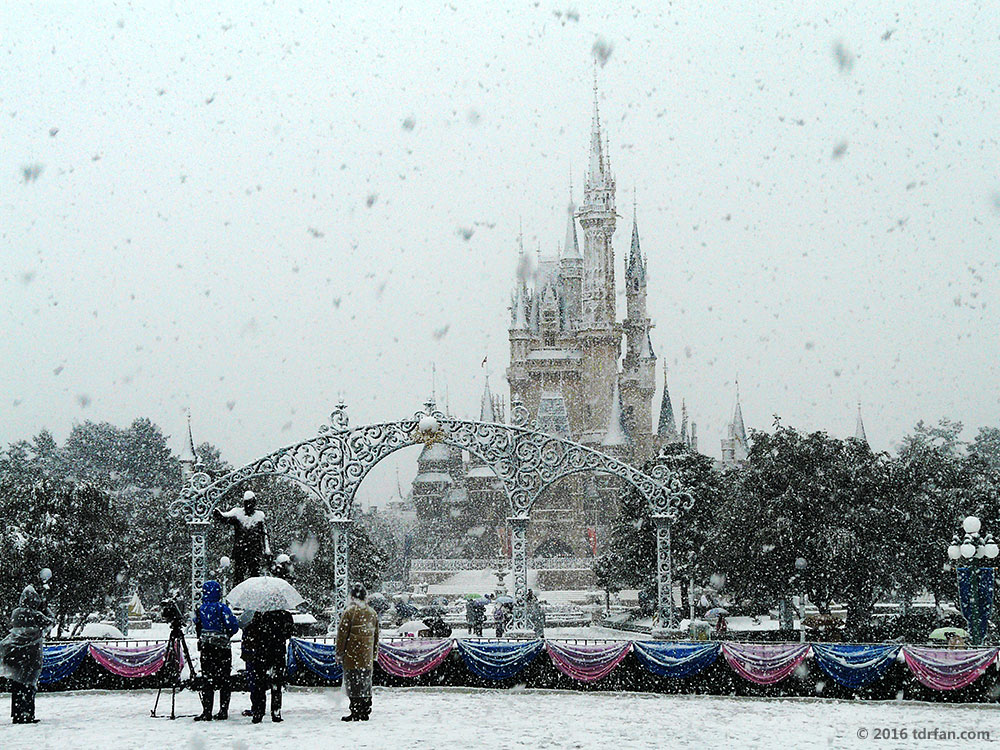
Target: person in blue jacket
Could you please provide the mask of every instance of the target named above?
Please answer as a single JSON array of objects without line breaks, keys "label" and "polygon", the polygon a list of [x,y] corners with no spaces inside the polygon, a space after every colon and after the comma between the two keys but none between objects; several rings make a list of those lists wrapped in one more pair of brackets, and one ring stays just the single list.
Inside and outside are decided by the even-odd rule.
[{"label": "person in blue jacket", "polygon": [[211,580],[203,584],[202,602],[193,619],[198,639],[198,646],[201,656],[201,669],[205,684],[202,694],[203,713],[195,717],[195,721],[213,720],[214,689],[219,690],[219,712],[214,716],[216,720],[227,720],[231,695],[230,680],[232,668],[232,655],[230,639],[240,629],[237,620],[228,605],[221,601],[222,588],[217,581]]}]

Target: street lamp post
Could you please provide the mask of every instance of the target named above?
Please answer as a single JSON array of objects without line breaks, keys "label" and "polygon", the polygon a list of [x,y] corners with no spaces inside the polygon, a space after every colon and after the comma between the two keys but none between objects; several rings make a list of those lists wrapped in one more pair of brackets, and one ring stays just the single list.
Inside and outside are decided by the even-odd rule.
[{"label": "street lamp post", "polygon": [[982,645],[986,637],[994,592],[994,568],[992,562],[1000,553],[1000,547],[994,540],[991,534],[981,535],[981,522],[976,516],[967,516],[962,523],[964,537],[956,534],[947,550],[949,558],[956,564],[959,602],[963,614],[967,620],[974,645]]}]

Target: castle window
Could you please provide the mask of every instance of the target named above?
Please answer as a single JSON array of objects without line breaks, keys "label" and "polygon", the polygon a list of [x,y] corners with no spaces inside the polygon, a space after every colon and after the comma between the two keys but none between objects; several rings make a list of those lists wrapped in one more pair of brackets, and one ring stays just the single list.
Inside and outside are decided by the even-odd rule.
[{"label": "castle window", "polygon": [[543,346],[548,347],[555,347],[555,333],[545,333],[543,337]]}]

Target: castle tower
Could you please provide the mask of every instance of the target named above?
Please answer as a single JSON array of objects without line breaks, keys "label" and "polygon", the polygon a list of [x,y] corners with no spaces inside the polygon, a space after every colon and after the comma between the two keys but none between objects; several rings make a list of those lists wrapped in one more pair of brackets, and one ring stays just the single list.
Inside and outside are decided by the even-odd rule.
[{"label": "castle tower", "polygon": [[561,274],[564,284],[564,294],[566,327],[569,331],[573,331],[580,327],[581,317],[582,293],[583,261],[580,252],[577,238],[576,223],[571,188],[570,201],[568,208],[567,225],[565,242],[559,264]]},{"label": "castle tower", "polygon": [[655,393],[655,377],[656,357],[652,350],[649,332],[653,325],[647,315],[646,266],[641,251],[634,203],[633,208],[633,225],[630,252],[626,268],[626,315],[623,325],[626,342],[621,388],[626,422],[635,439],[640,458],[650,458],[655,451],[653,435],[652,406]]},{"label": "castle tower", "polygon": [[589,168],[584,190],[584,199],[576,214],[584,233],[583,244],[582,318],[579,332],[580,348],[587,352],[580,378],[580,388],[583,399],[584,429],[580,437],[582,442],[595,445],[601,442],[611,406],[611,395],[617,383],[622,330],[616,319],[615,268],[612,241],[616,223],[615,200],[615,181],[611,170],[609,157],[602,142],[595,75],[594,98]]}]

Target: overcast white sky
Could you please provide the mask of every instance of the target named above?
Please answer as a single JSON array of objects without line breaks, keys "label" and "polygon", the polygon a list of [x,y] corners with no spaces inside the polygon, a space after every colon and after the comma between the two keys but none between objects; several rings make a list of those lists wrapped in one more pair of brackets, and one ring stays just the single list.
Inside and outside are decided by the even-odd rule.
[{"label": "overcast white sky", "polygon": [[[211,440],[236,464],[313,434],[342,394],[356,423],[397,418],[415,412],[430,390],[430,362],[455,414],[476,415],[487,353],[494,388],[505,392],[507,312],[521,218],[528,246],[551,253],[563,239],[570,173],[580,195],[590,129],[592,48],[597,40],[612,52],[598,72],[622,219],[615,241],[620,262],[629,244],[632,190],[637,193],[642,246],[647,255],[654,348],[668,362],[675,409],[686,399],[706,453],[717,456],[739,374],[747,427],[769,427],[774,413],[793,426],[850,435],[860,397],[872,447],[889,450],[918,419],[959,418],[970,428],[1000,424],[997,245],[1000,210],[997,71],[1000,11],[995,3],[727,3],[404,3],[105,3],[8,1],[0,10],[4,75],[0,95],[0,443],[50,428],[61,441],[75,421],[153,418],[180,444],[185,409],[192,408],[196,440]],[[386,467],[366,495],[388,482]]]}]

